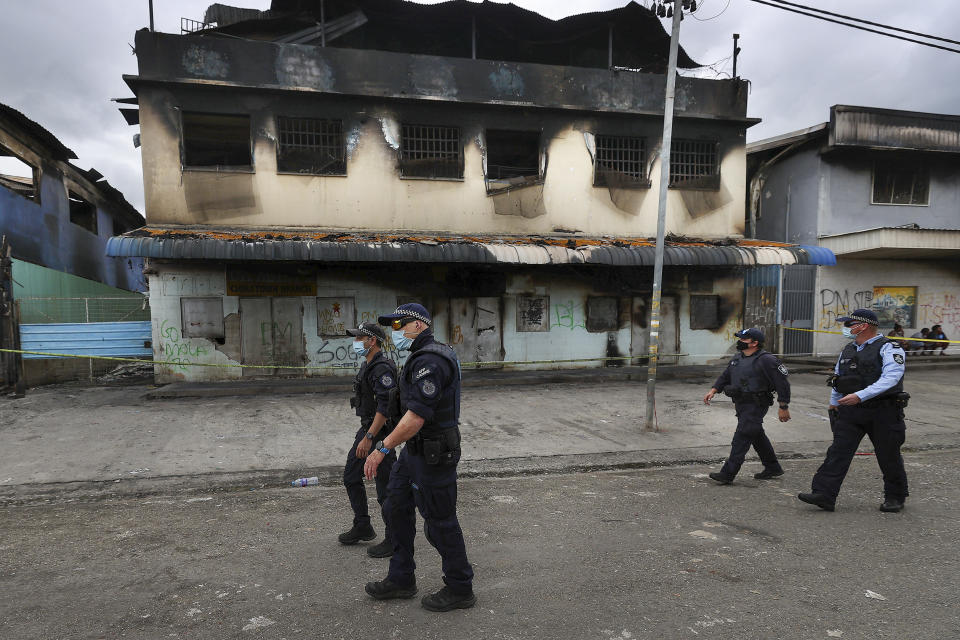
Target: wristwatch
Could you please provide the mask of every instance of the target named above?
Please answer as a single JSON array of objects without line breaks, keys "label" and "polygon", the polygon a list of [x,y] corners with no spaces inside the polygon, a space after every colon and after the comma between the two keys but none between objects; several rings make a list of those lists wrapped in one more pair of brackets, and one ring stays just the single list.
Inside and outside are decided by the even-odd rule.
[{"label": "wristwatch", "polygon": [[779,403],[779,408],[782,409],[786,410],[790,407],[789,406],[788,404],[781,403],[780,405]]},{"label": "wristwatch", "polygon": [[371,433],[370,432],[366,432],[364,437],[367,439],[372,441],[374,439],[374,435]]},{"label": "wristwatch", "polygon": [[380,451],[382,454],[387,455],[391,452],[391,449],[385,447],[383,440],[380,440],[374,445],[376,450]]}]

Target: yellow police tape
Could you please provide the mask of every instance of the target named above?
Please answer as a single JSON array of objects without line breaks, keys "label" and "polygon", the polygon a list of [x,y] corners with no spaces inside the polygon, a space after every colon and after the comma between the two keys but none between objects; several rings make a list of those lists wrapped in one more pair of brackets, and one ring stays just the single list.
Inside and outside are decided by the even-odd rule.
[{"label": "yellow police tape", "polygon": [[[926,343],[928,342],[954,344],[960,344],[960,340],[945,340],[897,336],[889,337],[898,341],[915,342],[921,342]],[[825,333],[838,335],[842,335],[842,332],[838,331],[822,330],[788,327],[781,327],[785,330],[820,333]]]}]

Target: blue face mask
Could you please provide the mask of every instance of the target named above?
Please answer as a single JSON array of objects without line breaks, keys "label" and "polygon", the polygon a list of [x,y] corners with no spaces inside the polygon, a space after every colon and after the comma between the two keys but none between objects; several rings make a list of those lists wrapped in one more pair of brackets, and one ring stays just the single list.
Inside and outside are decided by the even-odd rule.
[{"label": "blue face mask", "polygon": [[409,349],[414,339],[404,335],[403,328],[398,330],[392,330],[391,336],[392,340],[398,351],[409,350]]},{"label": "blue face mask", "polygon": [[852,329],[853,328],[844,326],[841,330],[843,336],[849,339],[855,339],[856,336],[852,333]]},{"label": "blue face mask", "polygon": [[355,341],[352,343],[352,347],[355,353],[360,357],[365,357],[369,351],[369,348],[364,346],[361,341]]}]

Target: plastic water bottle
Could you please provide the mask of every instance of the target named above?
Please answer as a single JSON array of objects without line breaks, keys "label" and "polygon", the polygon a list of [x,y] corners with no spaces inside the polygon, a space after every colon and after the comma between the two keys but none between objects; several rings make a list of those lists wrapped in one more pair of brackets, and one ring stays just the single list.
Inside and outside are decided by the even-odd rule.
[{"label": "plastic water bottle", "polygon": [[299,478],[291,482],[291,485],[295,487],[302,487],[307,486],[318,485],[319,481],[318,477],[315,476],[311,477]]}]

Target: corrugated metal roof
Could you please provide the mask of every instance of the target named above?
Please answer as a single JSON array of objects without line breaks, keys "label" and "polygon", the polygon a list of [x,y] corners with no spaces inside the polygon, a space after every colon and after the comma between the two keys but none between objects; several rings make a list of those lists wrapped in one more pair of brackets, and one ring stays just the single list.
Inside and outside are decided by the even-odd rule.
[{"label": "corrugated metal roof", "polygon": [[[225,230],[202,228],[143,228],[108,240],[107,256],[187,260],[249,260],[323,262],[403,262],[543,265],[548,264],[589,264],[627,266],[653,266],[656,246],[652,240],[641,238],[527,237],[500,236],[452,237],[424,234],[414,236],[302,230],[279,231]],[[744,240],[734,243],[685,239],[666,242],[663,262],[669,266],[738,266],[800,264],[835,264],[835,257],[828,249]]]}]

